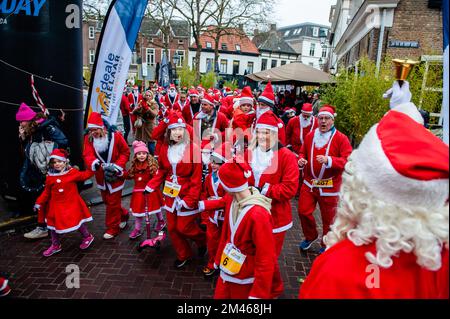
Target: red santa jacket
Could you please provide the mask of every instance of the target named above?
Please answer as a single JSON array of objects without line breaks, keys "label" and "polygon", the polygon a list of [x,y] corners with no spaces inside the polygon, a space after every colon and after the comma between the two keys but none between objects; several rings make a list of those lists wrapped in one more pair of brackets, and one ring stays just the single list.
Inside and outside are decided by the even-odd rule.
[{"label": "red santa jacket", "polygon": [[281,147],[279,150],[275,150],[269,166],[265,168],[260,176],[255,175],[256,165],[262,165],[257,160],[253,161],[252,150],[246,151],[246,157],[253,170],[253,179],[250,183],[261,189],[261,194],[266,196],[272,199],[272,205],[271,212],[273,220],[273,233],[278,233],[286,231],[292,227],[292,214],[290,201],[297,194],[299,179],[299,173],[296,155],[285,147]]},{"label": "red santa jacket", "polygon": [[163,182],[167,181],[181,185],[179,195],[175,198],[164,195],[165,204],[164,208],[170,212],[177,211],[177,216],[188,216],[198,213],[198,202],[200,198],[202,187],[202,169],[200,149],[193,143],[189,143],[185,148],[181,160],[177,163],[172,165],[169,160],[168,154],[169,148],[168,144],[164,143],[161,148],[158,160],[159,164],[159,168],[156,175],[151,179],[147,185],[146,190],[152,192],[160,187]]},{"label": "red santa jacket", "polygon": [[301,147],[306,137],[309,133],[314,131],[318,126],[318,122],[316,118],[312,116],[311,119],[311,123],[309,126],[301,128],[301,123],[300,119],[301,115],[292,118],[288,123],[286,130],[286,134],[287,144],[291,146],[293,151],[298,155],[299,155]]},{"label": "red santa jacket", "polygon": [[180,107],[178,103],[179,99],[179,94],[177,93],[173,101],[173,103],[171,100],[169,96],[169,94],[167,94],[164,96],[163,103],[168,109],[176,111],[181,111]]},{"label": "red santa jacket", "polygon": [[[313,264],[310,272],[305,281],[300,288],[299,299],[437,299],[449,299],[449,251],[445,247],[442,252],[442,267],[437,271],[431,271],[421,267],[417,263],[417,257],[412,253],[401,252],[399,256],[393,257],[393,265],[387,269],[371,264],[365,257],[366,252],[376,253],[375,243],[359,246],[354,245],[350,240],[346,239],[336,244],[317,257]],[[377,280],[374,276],[379,276]],[[374,285],[379,284],[378,288]]]},{"label": "red santa jacket", "polygon": [[36,201],[36,207],[39,209],[45,205],[46,209],[46,221],[48,228],[54,230],[58,233],[65,233],[73,231],[79,228],[84,222],[91,221],[92,217],[90,212],[84,201],[79,194],[77,186],[77,182],[82,182],[92,177],[95,174],[90,170],[81,172],[74,168],[72,168],[62,173],[48,173],[45,184],[44,190]]},{"label": "red santa jacket", "polygon": [[[348,158],[352,151],[352,147],[347,136],[335,129],[334,128],[328,143],[320,149],[317,149],[314,142],[315,138],[315,133],[319,130],[318,128],[307,135],[300,151],[299,157],[307,160],[308,162],[303,169],[304,177],[304,182],[308,187],[312,188],[313,179],[323,180],[328,179],[333,179],[333,187],[329,188],[319,188],[320,196],[338,196],[342,180],[342,174]],[[320,164],[316,159],[316,155],[323,155],[328,156],[328,166]]]},{"label": "red santa jacket", "polygon": [[189,99],[186,98],[185,102],[183,104],[179,99],[175,104],[174,110],[175,109],[177,109],[181,111],[182,112],[186,106],[188,108],[190,107],[190,103]]},{"label": "red santa jacket", "polygon": [[130,92],[132,93],[128,94],[128,100],[130,104],[130,108],[131,110],[138,105],[139,102],[143,100],[143,98],[142,94],[139,93],[136,98],[135,94],[134,96],[134,92]]},{"label": "red santa jacket", "polygon": [[120,106],[120,111],[121,109],[122,116],[129,116],[131,111],[130,108],[130,103],[128,98],[124,95],[122,95]]},{"label": "red santa jacket", "polygon": [[233,111],[232,126],[233,129],[240,128],[244,131],[251,128],[255,120],[256,114],[253,110],[247,113],[243,113],[240,109],[237,109]]},{"label": "red santa jacket", "polygon": [[[235,275],[230,275],[221,270],[220,276],[222,280],[234,283],[243,284],[251,284],[252,286],[249,297],[265,299],[271,298],[272,279],[277,260],[274,239],[272,235],[272,219],[270,213],[263,207],[256,205],[252,205],[246,206],[241,212],[235,224],[230,213],[233,197],[227,194],[220,200],[204,201],[204,208],[209,211],[225,205],[225,215],[220,242],[218,248],[215,260],[215,266],[220,265],[222,253],[227,244],[232,242],[246,258],[239,273]],[[232,241],[232,230],[235,232]]]},{"label": "red santa jacket", "polygon": [[123,176],[123,172],[129,159],[130,151],[124,138],[120,132],[110,132],[107,133],[111,138],[108,153],[108,158],[106,159],[102,158],[94,147],[92,141],[90,141],[89,135],[85,135],[84,144],[83,157],[87,166],[88,167],[95,171],[95,175],[97,186],[100,190],[107,190],[112,193],[122,190],[124,186],[124,179],[119,179],[111,183],[105,181],[103,167],[101,166],[96,170],[96,164],[113,164],[116,169],[119,170],[118,176]]},{"label": "red santa jacket", "polygon": [[[203,190],[201,195],[201,199],[205,200],[222,198],[226,193],[219,181],[214,184],[212,173],[209,173],[205,178],[203,186]],[[219,221],[223,221],[224,218],[223,209],[219,209],[208,211],[208,216],[210,221],[218,226]]]},{"label": "red santa jacket", "polygon": [[[183,108],[182,113],[182,115],[187,124],[192,126],[193,122],[193,119],[197,113],[194,113],[192,109],[191,103],[189,101],[189,105],[187,105]],[[201,110],[201,106],[200,105],[199,110]]]},{"label": "red santa jacket", "polygon": [[[218,133],[213,133],[216,134],[214,138],[224,143],[225,137],[225,129],[228,128],[229,122],[227,118],[224,114],[220,112],[215,111],[215,118],[212,124],[212,129],[220,131],[220,136],[218,136]],[[195,115],[193,123],[194,137],[199,140],[202,138],[202,133],[201,129],[202,125],[202,119],[200,118],[200,114],[204,114],[200,112]],[[206,139],[201,141],[201,150],[212,141]]]}]

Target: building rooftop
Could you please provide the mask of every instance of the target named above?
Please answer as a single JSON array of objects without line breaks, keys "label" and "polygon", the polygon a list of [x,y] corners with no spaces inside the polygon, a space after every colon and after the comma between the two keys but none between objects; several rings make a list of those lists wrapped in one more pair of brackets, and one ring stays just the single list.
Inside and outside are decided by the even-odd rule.
[{"label": "building rooftop", "polygon": [[270,31],[255,34],[252,41],[256,45],[259,50],[292,54],[297,54],[295,50],[276,32]]},{"label": "building rooftop", "polygon": [[[147,18],[144,18],[142,22],[140,32],[146,35],[153,36],[157,36],[162,20],[155,20]],[[175,37],[190,37],[190,29],[188,21],[178,20],[170,20],[170,24]]]},{"label": "building rooftop", "polygon": [[[306,22],[304,23],[278,28],[278,31],[282,37],[286,40],[287,39],[292,39],[306,36],[309,37],[318,37],[327,36],[330,30],[330,26],[323,25],[315,23]],[[314,34],[314,27],[318,28],[319,30],[318,34]]]}]

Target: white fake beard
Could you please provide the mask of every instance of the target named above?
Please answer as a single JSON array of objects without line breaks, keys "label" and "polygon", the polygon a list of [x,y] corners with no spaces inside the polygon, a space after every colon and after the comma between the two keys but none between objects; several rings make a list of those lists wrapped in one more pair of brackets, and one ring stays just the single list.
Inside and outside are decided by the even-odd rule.
[{"label": "white fake beard", "polygon": [[211,161],[211,156],[210,152],[202,152],[202,161],[204,165],[209,165]]},{"label": "white fake beard", "polygon": [[169,91],[169,96],[173,98],[176,96],[176,91]]},{"label": "white fake beard", "polygon": [[107,150],[109,145],[108,137],[106,136],[99,138],[94,138],[93,143],[93,145],[95,149],[98,153],[101,153]]},{"label": "white fake beard", "polygon": [[322,134],[319,129],[316,129],[314,135],[314,140],[315,148],[319,149],[326,145],[328,142],[332,133],[332,131],[331,130],[327,132]]},{"label": "white fake beard", "polygon": [[253,152],[252,156],[252,160],[250,164],[252,168],[255,178],[255,182],[256,186],[258,186],[260,177],[267,168],[271,165],[271,161],[274,155],[274,153],[272,149],[266,152],[260,149],[259,145]]},{"label": "white fake beard", "polygon": [[183,157],[187,143],[180,143],[178,144],[170,145],[168,149],[168,158],[170,163],[172,164],[176,164],[180,162]]},{"label": "white fake beard", "polygon": [[312,117],[310,117],[307,119],[305,119],[301,114],[300,116],[300,121],[302,128],[304,128],[310,126],[310,125],[312,121]]}]

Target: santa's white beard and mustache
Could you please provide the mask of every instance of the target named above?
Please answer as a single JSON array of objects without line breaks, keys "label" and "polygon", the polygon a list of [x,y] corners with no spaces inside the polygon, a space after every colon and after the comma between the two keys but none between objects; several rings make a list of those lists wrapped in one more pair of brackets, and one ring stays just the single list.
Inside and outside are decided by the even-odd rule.
[{"label": "santa's white beard and mustache", "polygon": [[314,133],[314,141],[315,147],[319,149],[321,148],[327,144],[331,136],[332,132],[332,130],[329,131],[325,133],[321,133],[319,129],[316,129]]},{"label": "santa's white beard and mustache", "polygon": [[184,153],[186,149],[187,144],[185,143],[177,143],[179,144],[170,145],[168,149],[168,157],[169,161],[171,164],[175,164],[179,163],[182,159],[184,155]]},{"label": "santa's white beard and mustache", "polygon": [[98,153],[101,153],[107,150],[109,145],[108,137],[106,136],[102,137],[93,139],[93,145],[95,149]]},{"label": "santa's white beard and mustache", "polygon": [[253,152],[252,155],[252,159],[251,164],[250,162],[254,174],[255,180],[255,185],[259,184],[259,180],[264,171],[271,165],[274,154],[273,150],[266,151],[262,150],[258,145]]},{"label": "santa's white beard and mustache", "polygon": [[311,124],[312,118],[313,117],[310,117],[306,119],[302,116],[300,116],[300,121],[301,125],[303,128],[307,127]]}]

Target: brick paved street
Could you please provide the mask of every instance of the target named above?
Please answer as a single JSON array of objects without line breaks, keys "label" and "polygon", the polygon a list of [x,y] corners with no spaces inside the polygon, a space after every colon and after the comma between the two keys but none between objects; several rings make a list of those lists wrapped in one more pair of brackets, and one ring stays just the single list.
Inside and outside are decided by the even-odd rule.
[{"label": "brick paved street", "polygon": [[[138,254],[135,248],[136,242],[128,240],[132,220],[126,231],[111,241],[102,240],[105,207],[102,205],[92,207],[92,213],[95,220],[87,225],[96,238],[91,248],[83,252],[78,248],[81,238],[78,232],[67,234],[62,238],[63,252],[45,259],[41,254],[49,244],[49,239],[31,242],[24,239],[22,234],[30,228],[18,233],[3,234],[0,238],[0,272],[10,273],[11,298],[138,298],[197,299],[212,298],[216,280],[204,280],[201,270],[205,260],[195,259],[183,270],[175,270],[172,265],[175,255],[169,240],[159,252],[150,249]],[[297,298],[299,285],[298,279],[310,271],[311,263],[320,247],[316,242],[307,255],[302,256],[297,245],[301,239],[296,207],[293,207],[294,215],[294,227],[288,231],[280,261],[280,266],[285,286],[285,293],[280,298],[289,299]],[[81,272],[79,289],[66,289],[66,266],[76,264]],[[125,197],[123,201],[126,208],[131,197]]]}]

